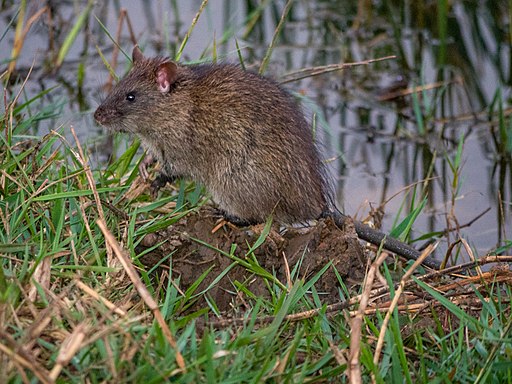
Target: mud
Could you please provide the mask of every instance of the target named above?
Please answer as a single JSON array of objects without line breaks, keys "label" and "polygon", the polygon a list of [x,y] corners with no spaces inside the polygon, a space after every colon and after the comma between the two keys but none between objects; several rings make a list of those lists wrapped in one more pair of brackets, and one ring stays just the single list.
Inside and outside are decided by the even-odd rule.
[{"label": "mud", "polygon": [[[299,228],[289,228],[279,231],[278,227],[273,227],[263,243],[250,254],[249,249],[255,245],[264,228],[263,224],[247,228],[239,228],[227,223],[219,226],[219,219],[207,208],[185,217],[175,224],[162,231],[147,236],[137,250],[138,254],[160,242],[164,243],[140,259],[143,264],[149,268],[157,264],[164,257],[171,255],[160,267],[168,269],[172,279],[178,282],[178,288],[183,292],[187,291],[205,271],[211,270],[193,292],[198,295],[195,304],[186,310],[198,310],[207,306],[205,298],[213,302],[222,313],[243,311],[245,306],[254,305],[254,297],[270,298],[272,283],[239,264],[225,254],[229,255],[234,243],[237,248],[230,254],[245,261],[255,258],[260,266],[286,286],[290,286],[297,279],[309,280],[330,262],[331,264],[314,285],[326,304],[339,301],[339,285],[337,273],[347,287],[360,283],[363,277],[367,262],[367,256],[355,233],[354,229],[349,226],[343,230],[338,229],[330,219],[319,221],[316,225]],[[230,266],[232,267],[219,281],[215,281]],[[243,285],[251,294],[239,289],[239,284]]]}]

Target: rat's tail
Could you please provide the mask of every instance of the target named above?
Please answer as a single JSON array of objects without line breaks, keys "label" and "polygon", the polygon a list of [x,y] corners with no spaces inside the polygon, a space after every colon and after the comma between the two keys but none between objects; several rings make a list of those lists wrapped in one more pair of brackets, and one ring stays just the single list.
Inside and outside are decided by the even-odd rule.
[{"label": "rat's tail", "polygon": [[[356,233],[357,233],[358,237],[377,246],[383,245],[383,248],[407,259],[416,260],[420,257],[421,253],[413,247],[368,226],[358,221],[353,221]],[[348,216],[344,215],[340,210],[333,205],[333,209],[330,209],[322,214],[322,217],[331,217],[336,225],[340,228],[344,226]],[[421,264],[434,269],[439,270],[441,266],[440,262],[429,256]]]}]

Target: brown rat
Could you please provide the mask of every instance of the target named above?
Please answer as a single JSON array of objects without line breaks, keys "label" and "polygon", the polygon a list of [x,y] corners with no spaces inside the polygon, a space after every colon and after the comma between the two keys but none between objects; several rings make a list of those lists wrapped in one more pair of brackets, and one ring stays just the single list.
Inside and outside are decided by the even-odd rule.
[{"label": "brown rat", "polygon": [[[93,115],[98,123],[110,129],[135,134],[151,156],[161,164],[161,174],[153,184],[156,188],[178,177],[188,177],[203,184],[227,219],[238,224],[251,224],[264,222],[271,213],[277,222],[288,223],[302,222],[332,215],[337,224],[343,224],[345,217],[339,213],[333,203],[332,192],[309,126],[295,99],[274,81],[231,64],[206,64],[185,66],[163,58],[146,58],[136,45],[132,54],[133,68],[113,89]],[[395,239],[387,238],[384,247],[407,257],[418,258],[419,252]],[[356,221],[356,232],[365,240],[379,244],[386,236]],[[143,166],[143,177],[147,174]]]},{"label": "brown rat", "polygon": [[138,136],[149,153],[158,160],[162,167],[162,174],[169,179],[184,176],[192,178],[205,186],[218,206],[230,218],[242,222],[255,223],[264,222],[271,212],[278,222],[290,223],[319,218],[327,208],[328,189],[322,163],[314,144],[311,130],[292,97],[271,80],[229,64],[208,64],[192,66],[182,66],[162,58],[148,59],[136,47],[133,52],[133,70],[119,82],[95,113],[96,121],[110,129],[126,131]]}]

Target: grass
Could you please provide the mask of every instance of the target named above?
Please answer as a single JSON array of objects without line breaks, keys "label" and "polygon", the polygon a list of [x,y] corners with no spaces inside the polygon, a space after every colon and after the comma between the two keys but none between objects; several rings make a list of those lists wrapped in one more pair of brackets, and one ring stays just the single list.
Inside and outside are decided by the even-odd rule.
[{"label": "grass", "polygon": [[[195,283],[184,289],[172,274],[172,253],[160,260],[169,270],[146,269],[137,250],[144,238],[165,229],[205,204],[203,190],[183,181],[173,193],[152,201],[145,191],[136,190],[138,143],[134,141],[113,163],[94,169],[77,139],[65,127],[41,137],[33,134],[32,126],[61,114],[62,103],[54,102],[42,108],[37,104],[51,89],[26,100],[9,98],[0,122],[0,373],[1,383],[56,382],[188,382],[356,382],[360,379],[380,383],[413,382],[512,383],[511,274],[508,268],[480,269],[493,261],[512,262],[510,256],[478,257],[462,238],[459,247],[479,261],[436,273],[428,273],[412,262],[403,268],[380,254],[372,263],[360,284],[349,288],[340,277],[338,295],[327,302],[324,294],[315,285],[331,265],[304,279],[299,264],[290,267],[290,280],[281,282],[274,271],[263,268],[255,251],[270,239],[270,220],[253,244],[233,244],[228,253],[198,239],[194,240],[228,258],[230,265],[205,288],[200,288],[210,269],[197,277]],[[222,313],[209,294],[230,269],[240,266],[265,281],[266,296],[253,291],[249,281],[232,281],[232,289],[248,303],[243,312]],[[429,188],[416,188],[403,203],[406,219],[396,221],[395,233],[408,235],[417,216],[423,213]],[[463,145],[463,139],[450,159],[452,205],[460,192]],[[506,137],[508,124],[501,108],[496,140]],[[131,275],[133,268],[122,264],[127,260],[137,268],[136,276]],[[194,305],[202,297],[207,304],[199,309]],[[249,249],[241,256],[237,251],[244,245]],[[19,84],[17,95],[23,95],[23,85]],[[430,113],[422,119],[434,119]]]}]

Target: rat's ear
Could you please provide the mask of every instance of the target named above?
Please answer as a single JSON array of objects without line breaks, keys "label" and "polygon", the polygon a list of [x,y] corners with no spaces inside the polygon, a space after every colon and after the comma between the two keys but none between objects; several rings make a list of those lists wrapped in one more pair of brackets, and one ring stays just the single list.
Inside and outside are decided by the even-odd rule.
[{"label": "rat's ear", "polygon": [[157,68],[156,75],[156,79],[159,91],[163,93],[168,93],[170,89],[172,84],[176,81],[177,75],[177,64],[171,61],[167,61],[160,64]]},{"label": "rat's ear", "polygon": [[138,45],[135,45],[132,52],[132,59],[133,63],[140,61],[142,61],[144,58],[143,54],[140,49]]}]

